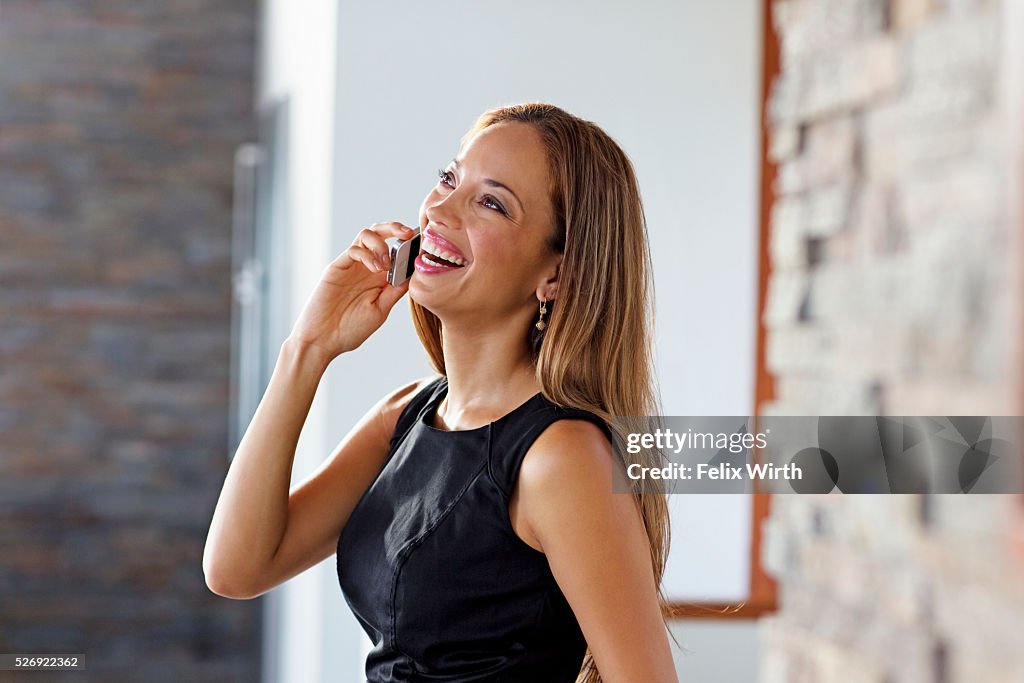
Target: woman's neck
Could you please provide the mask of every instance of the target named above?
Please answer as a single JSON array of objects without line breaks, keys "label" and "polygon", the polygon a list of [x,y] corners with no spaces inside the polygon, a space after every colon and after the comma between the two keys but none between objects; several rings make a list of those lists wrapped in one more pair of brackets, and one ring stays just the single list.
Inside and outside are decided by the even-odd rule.
[{"label": "woman's neck", "polygon": [[448,383],[448,393],[438,410],[438,418],[450,429],[463,429],[476,427],[489,422],[509,412],[536,394],[539,390],[532,361],[524,339],[506,329],[471,329],[445,326],[442,338],[442,346]]}]

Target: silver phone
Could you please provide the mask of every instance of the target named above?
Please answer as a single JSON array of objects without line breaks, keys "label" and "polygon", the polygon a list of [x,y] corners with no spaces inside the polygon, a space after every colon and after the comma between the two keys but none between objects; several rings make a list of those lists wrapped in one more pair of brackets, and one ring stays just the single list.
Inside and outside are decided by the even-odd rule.
[{"label": "silver phone", "polygon": [[420,245],[420,232],[417,228],[415,233],[410,239],[403,241],[397,239],[390,243],[390,266],[387,276],[388,283],[395,287],[399,286],[408,280],[415,270],[414,263],[415,259],[418,254]]}]

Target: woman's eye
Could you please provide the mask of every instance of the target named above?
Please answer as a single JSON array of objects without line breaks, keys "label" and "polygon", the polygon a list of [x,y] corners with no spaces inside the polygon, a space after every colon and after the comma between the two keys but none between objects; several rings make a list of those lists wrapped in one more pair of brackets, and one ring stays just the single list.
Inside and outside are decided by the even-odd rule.
[{"label": "woman's eye", "polygon": [[[509,214],[502,204],[488,194],[481,199],[480,204],[485,207],[497,211],[507,217]],[[438,173],[439,183],[451,189],[455,188],[454,178],[452,173],[439,168]]]},{"label": "woman's eye", "polygon": [[486,207],[499,211],[503,215],[507,216],[508,214],[502,205],[493,198],[489,196],[485,196],[481,201],[481,204]]},{"label": "woman's eye", "polygon": [[441,183],[449,187],[454,188],[454,183],[450,173],[446,171],[439,169],[438,172],[438,176]]}]

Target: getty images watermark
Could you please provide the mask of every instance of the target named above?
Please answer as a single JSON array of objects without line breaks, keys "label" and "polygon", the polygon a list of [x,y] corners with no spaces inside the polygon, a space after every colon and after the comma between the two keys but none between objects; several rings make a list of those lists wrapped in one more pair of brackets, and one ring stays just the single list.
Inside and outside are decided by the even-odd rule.
[{"label": "getty images watermark", "polygon": [[975,416],[945,417],[822,416],[720,417],[685,417],[649,416],[618,419],[615,447],[625,465],[615,488],[626,491],[653,484],[668,493],[1024,493],[1024,468],[1022,464],[1024,418]]}]

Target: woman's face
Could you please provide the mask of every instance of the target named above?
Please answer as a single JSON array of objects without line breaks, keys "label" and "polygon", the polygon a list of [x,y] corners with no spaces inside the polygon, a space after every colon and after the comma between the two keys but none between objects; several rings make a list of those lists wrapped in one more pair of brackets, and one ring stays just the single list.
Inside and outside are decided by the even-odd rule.
[{"label": "woman's face", "polygon": [[421,246],[409,292],[413,299],[442,319],[471,313],[474,324],[485,325],[490,321],[536,315],[538,293],[546,299],[555,298],[553,279],[562,256],[551,251],[546,243],[554,228],[546,153],[539,135],[530,124],[507,122],[484,128],[441,173],[437,183],[424,200],[420,210]]}]

